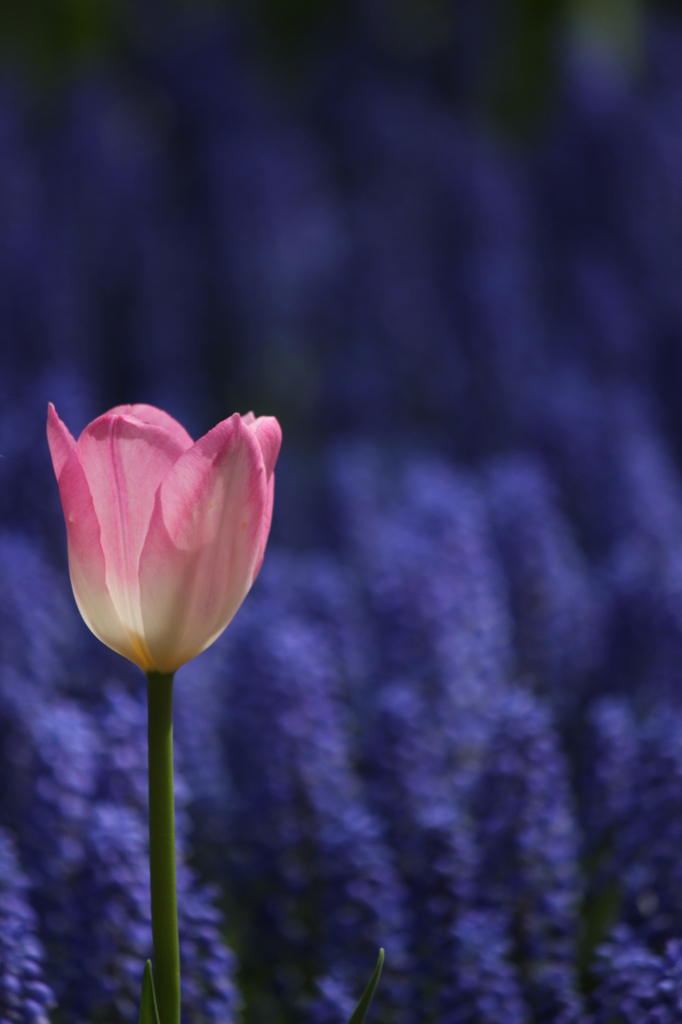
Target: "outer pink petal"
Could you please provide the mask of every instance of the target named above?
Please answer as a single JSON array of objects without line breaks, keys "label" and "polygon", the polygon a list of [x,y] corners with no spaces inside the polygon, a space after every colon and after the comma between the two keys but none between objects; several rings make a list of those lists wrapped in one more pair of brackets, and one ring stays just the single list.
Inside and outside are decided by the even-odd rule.
[{"label": "outer pink petal", "polygon": [[264,417],[254,418],[251,412],[247,424],[256,436],[262,453],[268,481],[268,489],[266,510],[262,523],[259,554],[254,572],[254,581],[262,565],[271,525],[274,500],[274,468],[281,446],[282,435],[280,426],[275,417]]},{"label": "outer pink petal", "polygon": [[247,424],[253,432],[259,442],[268,480],[272,474],[281,448],[282,436],[280,425],[275,417],[258,417]]},{"label": "outer pink petal", "polygon": [[166,412],[153,406],[142,404],[134,404],[132,405],[120,405],[110,410],[108,414],[122,415],[134,418],[146,423],[158,426],[168,431],[182,446],[184,450],[190,448],[194,442],[183,426]]},{"label": "outer pink petal", "polygon": [[140,557],[154,506],[156,492],[163,479],[185,450],[181,443],[167,429],[124,415],[108,413],[89,424],[80,436],[76,449],[92,498],[95,514],[100,527],[100,537],[105,563],[106,585],[117,613],[133,644],[144,653],[144,669],[155,668],[144,641],[144,629],[140,605],[139,574]]},{"label": "outer pink petal", "polygon": [[262,522],[258,556],[256,562],[253,575],[253,582],[259,574],[264,559],[265,551],[271,527],[274,499],[274,492],[275,478],[273,473],[269,480],[266,501],[266,507]]},{"label": "outer pink petal", "polygon": [[67,530],[70,575],[76,602],[85,622],[95,635],[107,645],[144,668],[139,651],[124,628],[112,602],[106,583],[106,572],[104,554],[100,540],[100,528],[85,475],[79,461],[75,442],[51,405],[48,415],[48,438],[58,481]]},{"label": "outer pink petal", "polygon": [[47,436],[55,474],[58,479],[69,456],[76,445],[74,438],[59,417],[51,401],[48,405]]},{"label": "outer pink petal", "polygon": [[264,520],[268,513],[268,483],[260,447],[252,430],[235,414],[210,431],[179,459],[160,485],[140,564],[141,603],[147,644],[158,671],[173,671],[207,647],[224,630],[249,591],[260,552]]}]

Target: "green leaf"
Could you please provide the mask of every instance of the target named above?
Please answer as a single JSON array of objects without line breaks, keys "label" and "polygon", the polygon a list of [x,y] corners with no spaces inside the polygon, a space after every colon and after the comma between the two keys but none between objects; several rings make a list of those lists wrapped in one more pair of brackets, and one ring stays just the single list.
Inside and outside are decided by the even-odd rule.
[{"label": "green leaf", "polygon": [[139,1020],[139,1024],[160,1024],[159,1019],[154,986],[151,961],[147,960],[145,966],[143,975],[142,990]]},{"label": "green leaf", "polygon": [[356,1008],[350,1018],[348,1024],[363,1024],[366,1015],[368,1011],[381,975],[384,961],[384,949],[380,948],[378,961],[372,976]]}]

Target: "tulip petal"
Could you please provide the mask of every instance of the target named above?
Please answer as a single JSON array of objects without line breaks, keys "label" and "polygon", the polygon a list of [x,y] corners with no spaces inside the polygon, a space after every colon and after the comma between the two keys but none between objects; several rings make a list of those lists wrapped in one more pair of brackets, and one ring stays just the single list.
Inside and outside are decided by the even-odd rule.
[{"label": "tulip petal", "polygon": [[185,428],[166,412],[153,406],[142,404],[134,404],[130,405],[119,405],[110,410],[108,414],[124,415],[165,429],[181,444],[184,450],[190,448],[194,442]]},{"label": "tulip petal", "polygon": [[282,434],[280,426],[276,418],[262,416],[247,424],[253,432],[259,443],[263,457],[267,478],[270,479],[281,448]]},{"label": "tulip petal", "polygon": [[274,500],[274,468],[281,446],[282,435],[280,426],[275,417],[260,417],[256,419],[250,412],[244,419],[258,440],[262,453],[268,481],[268,489],[265,513],[263,519],[259,553],[254,573],[254,581],[261,568],[270,531]]},{"label": "tulip petal", "polygon": [[59,417],[52,402],[48,403],[47,436],[55,474],[58,480],[65,463],[76,445],[76,441]]},{"label": "tulip petal", "polygon": [[156,491],[166,475],[185,449],[178,439],[166,429],[126,415],[107,413],[91,423],[79,437],[76,450],[87,481],[100,531],[106,570],[106,584],[117,613],[134,647],[139,647],[146,662],[143,666],[146,670],[155,668],[146,648],[140,604],[138,572],[141,554],[154,505]]},{"label": "tulip petal", "polygon": [[273,473],[268,481],[265,512],[263,516],[258,556],[256,562],[253,575],[253,582],[259,574],[264,558],[266,546],[270,531],[274,504],[274,488],[275,478]]},{"label": "tulip petal", "polygon": [[236,414],[216,426],[178,459],[159,487],[140,563],[140,587],[144,634],[158,671],[173,671],[207,647],[224,630],[249,591],[262,544],[263,525],[268,512],[268,485],[262,453],[254,432]]},{"label": "tulip petal", "polygon": [[52,407],[50,411],[48,423],[48,436],[59,487],[67,531],[69,567],[72,586],[77,605],[87,626],[105,644],[142,667],[140,652],[132,642],[117,613],[107,587],[105,560],[100,538],[100,528],[89,487],[74,444],[66,458],[62,458],[68,433]]}]

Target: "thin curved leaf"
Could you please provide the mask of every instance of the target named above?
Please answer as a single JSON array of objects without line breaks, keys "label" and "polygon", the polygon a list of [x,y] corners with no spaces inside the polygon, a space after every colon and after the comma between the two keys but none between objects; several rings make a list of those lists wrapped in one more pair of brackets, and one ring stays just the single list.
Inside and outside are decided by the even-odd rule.
[{"label": "thin curved leaf", "polygon": [[384,961],[384,949],[380,948],[378,961],[372,976],[356,1008],[350,1018],[348,1024],[363,1024],[371,1003],[381,975]]},{"label": "thin curved leaf", "polygon": [[139,1024],[160,1024],[155,993],[152,970],[151,961],[147,960],[143,974],[142,990],[139,1019]]}]

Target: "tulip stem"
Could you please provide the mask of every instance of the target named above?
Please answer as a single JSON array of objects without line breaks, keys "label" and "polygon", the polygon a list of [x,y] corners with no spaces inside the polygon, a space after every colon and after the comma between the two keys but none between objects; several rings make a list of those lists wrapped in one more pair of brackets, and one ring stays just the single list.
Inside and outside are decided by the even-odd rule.
[{"label": "tulip stem", "polygon": [[161,1024],[180,1024],[180,973],[175,854],[174,790],[173,781],[173,734],[172,719],[173,675],[149,672],[148,677],[148,742],[150,867],[154,985]]}]

